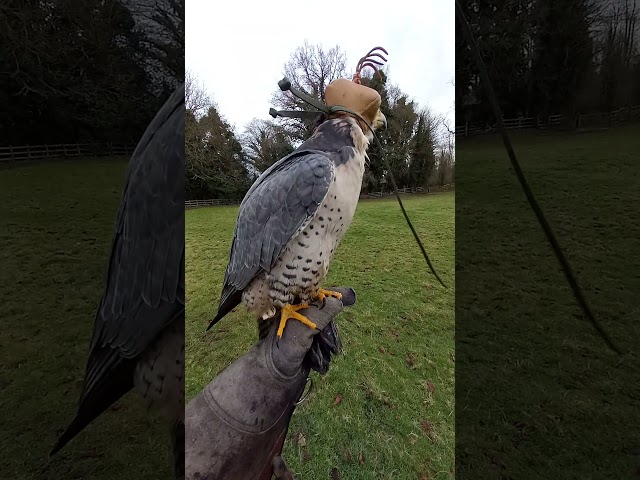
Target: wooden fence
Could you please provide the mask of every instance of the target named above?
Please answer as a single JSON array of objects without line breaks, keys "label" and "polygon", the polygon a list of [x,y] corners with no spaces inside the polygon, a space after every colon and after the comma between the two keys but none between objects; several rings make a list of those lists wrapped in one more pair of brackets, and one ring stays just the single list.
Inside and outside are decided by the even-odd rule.
[{"label": "wooden fence", "polygon": [[[231,205],[239,205],[240,201],[221,199],[210,199],[206,200],[189,200],[185,201],[185,208],[192,208],[206,206]],[[419,187],[412,189],[407,187],[397,190],[401,193],[408,193],[431,194],[440,192],[451,191],[455,189],[455,183],[438,186],[434,186],[426,188]],[[360,195],[360,199],[366,199],[379,198],[396,194],[392,191],[382,191],[378,192],[372,192]]]},{"label": "wooden fence", "polygon": [[222,199],[209,199],[205,200],[185,200],[185,208],[190,208],[206,206],[233,205],[239,205],[241,201]]},{"label": "wooden fence", "polygon": [[[503,119],[503,123],[506,129],[522,129],[539,128],[537,129],[560,127],[592,128],[597,127],[608,127],[623,122],[640,120],[640,105],[625,107],[610,112],[590,114],[577,114],[573,121],[568,117],[560,114],[555,115],[551,115],[546,118],[540,117],[523,117],[512,119]],[[456,137],[464,137],[488,133],[493,133],[497,131],[497,125],[482,124],[469,124],[468,122],[464,125],[458,126],[454,129]]]},{"label": "wooden fence", "polygon": [[[397,190],[400,193],[412,193],[429,194],[441,192],[450,191],[455,189],[455,183],[450,184],[446,184],[441,186],[432,186],[425,188],[419,187],[415,188],[411,188],[405,187]],[[362,199],[378,198],[391,195],[395,195],[395,191],[391,190],[389,191],[371,192],[367,194],[361,194],[360,197]]]},{"label": "wooden fence", "polygon": [[132,144],[116,143],[106,142],[108,143],[61,144],[50,145],[0,146],[0,163],[12,162],[41,159],[53,159],[73,157],[81,157],[86,156],[90,157],[107,156],[130,156],[136,147]]}]

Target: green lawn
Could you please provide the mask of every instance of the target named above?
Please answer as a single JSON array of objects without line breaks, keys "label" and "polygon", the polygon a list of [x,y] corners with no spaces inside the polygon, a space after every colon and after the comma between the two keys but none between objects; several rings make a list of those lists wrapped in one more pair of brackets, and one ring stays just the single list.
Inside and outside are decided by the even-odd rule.
[{"label": "green lawn", "polygon": [[457,473],[460,478],[548,479],[635,478],[639,466],[640,388],[637,348],[639,335],[640,251],[640,130],[636,124],[604,131],[585,133],[522,133],[512,136],[515,149],[529,182],[569,259],[597,317],[622,347],[633,352],[621,363],[583,319],[554,256],[515,177],[499,136],[487,136],[458,142],[456,152],[456,228],[459,234],[456,240],[456,364],[456,433]]},{"label": "green lawn", "polygon": [[[454,192],[439,195],[406,197],[405,205],[438,271],[450,288],[443,289],[430,273],[394,198],[360,202],[353,223],[336,253],[326,285],[348,285],[354,287],[358,295],[358,303],[341,314],[337,319],[346,354],[334,360],[328,375],[321,377],[315,374],[314,391],[309,400],[298,408],[292,421],[284,456],[301,479],[337,478],[334,468],[343,479],[453,479],[454,444]],[[187,286],[186,381],[188,400],[195,395],[224,368],[249,349],[256,339],[256,323],[242,306],[205,334],[205,329],[216,310],[238,207],[213,207],[190,210],[186,212],[186,278]]]},{"label": "green lawn", "polygon": [[132,478],[154,480],[170,477],[168,437],[161,422],[149,417],[137,395],[127,395],[110,411],[91,425],[54,458],[49,461],[48,454],[58,436],[74,415],[79,397],[93,324],[94,313],[103,291],[103,282],[126,166],[126,159],[114,158],[36,163],[0,171],[0,234],[3,244],[0,255],[0,285],[2,309],[2,334],[0,338],[0,429],[0,477],[13,480],[48,479],[95,479]]}]

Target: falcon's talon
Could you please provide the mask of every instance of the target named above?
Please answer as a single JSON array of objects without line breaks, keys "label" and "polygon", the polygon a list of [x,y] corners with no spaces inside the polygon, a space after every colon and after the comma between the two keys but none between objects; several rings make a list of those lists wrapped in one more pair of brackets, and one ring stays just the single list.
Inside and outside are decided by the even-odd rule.
[{"label": "falcon's talon", "polygon": [[323,302],[323,306],[326,297],[333,297],[341,300],[343,295],[339,292],[332,291],[323,289],[318,289],[317,294],[317,299],[321,300]]},{"label": "falcon's talon", "polygon": [[282,337],[286,323],[290,319],[295,319],[299,321],[313,330],[317,330],[316,324],[298,312],[298,311],[309,307],[308,303],[303,303],[298,305],[293,305],[287,304],[282,308],[281,313],[281,317],[279,325],[276,336],[277,341]]}]

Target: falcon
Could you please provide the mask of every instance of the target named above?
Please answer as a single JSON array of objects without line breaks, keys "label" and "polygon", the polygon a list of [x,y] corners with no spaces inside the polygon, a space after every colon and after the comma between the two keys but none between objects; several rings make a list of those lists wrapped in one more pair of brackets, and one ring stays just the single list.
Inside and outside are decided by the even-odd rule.
[{"label": "falcon", "polygon": [[267,169],[253,184],[241,203],[235,227],[229,261],[225,274],[218,311],[208,328],[213,326],[241,302],[260,319],[266,320],[281,311],[277,335],[280,339],[288,320],[295,319],[315,330],[316,325],[300,313],[313,300],[323,300],[326,296],[341,297],[339,293],[321,288],[336,250],[353,219],[360,193],[368,146],[373,139],[373,131],[387,126],[386,118],[380,109],[381,99],[378,91],[360,84],[360,70],[366,65],[374,67],[366,58],[361,59],[354,80],[338,79],[326,86],[325,101],[328,107],[340,106],[352,112],[339,111],[325,115],[311,137],[290,154]]},{"label": "falcon", "polygon": [[50,453],[55,454],[91,422],[135,386],[150,406],[156,407],[165,414],[171,426],[176,476],[183,479],[184,459],[184,219],[184,86],[180,86],[169,98],[151,122],[132,155],[118,213],[106,277],[104,293],[95,316],[93,335],[77,414]]}]

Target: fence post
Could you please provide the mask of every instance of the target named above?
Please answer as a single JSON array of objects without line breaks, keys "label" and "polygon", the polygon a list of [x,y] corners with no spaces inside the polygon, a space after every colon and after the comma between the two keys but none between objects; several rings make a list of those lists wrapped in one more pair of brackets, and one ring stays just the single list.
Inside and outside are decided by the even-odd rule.
[{"label": "fence post", "polygon": [[469,121],[467,120],[465,124],[465,132],[464,136],[467,137],[469,133]]}]

